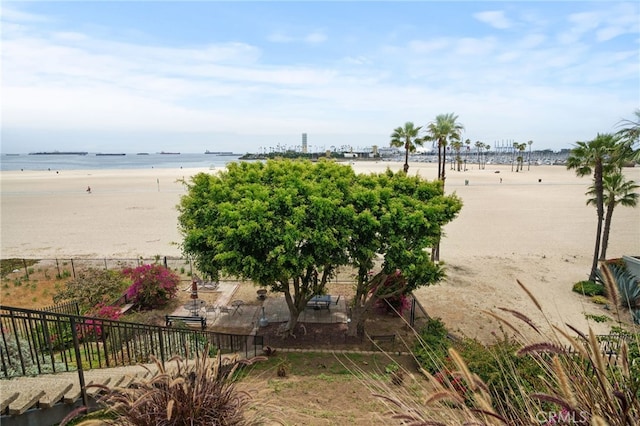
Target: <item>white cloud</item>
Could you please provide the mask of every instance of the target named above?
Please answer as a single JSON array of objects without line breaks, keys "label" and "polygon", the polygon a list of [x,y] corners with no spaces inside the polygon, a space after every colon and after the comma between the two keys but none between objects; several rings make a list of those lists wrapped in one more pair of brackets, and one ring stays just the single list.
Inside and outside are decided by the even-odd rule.
[{"label": "white cloud", "polygon": [[0,9],[0,19],[4,22],[13,22],[34,23],[47,22],[52,20],[45,16],[30,13],[18,10],[7,6],[6,1]]},{"label": "white cloud", "polygon": [[[268,36],[271,43],[325,43],[319,50],[336,50],[336,55],[282,62],[280,56],[273,62],[272,50],[290,47],[253,44],[240,39],[234,42],[162,46],[145,39],[145,43],[112,41],[108,37],[91,35],[75,30],[49,32],[29,24],[4,34],[2,87],[3,127],[14,133],[31,131],[33,127],[55,130],[135,134],[200,132],[204,134],[224,132],[231,135],[296,135],[307,130],[316,139],[358,134],[364,140],[386,146],[390,130],[405,122],[426,123],[440,113],[454,110],[467,129],[468,138],[490,141],[501,138],[534,139],[538,147],[561,146],[604,130],[637,107],[637,96],[632,96],[638,72],[638,40],[619,49],[595,43],[595,37],[585,37],[591,32],[603,40],[633,31],[627,20],[616,21],[594,13],[573,14],[562,46],[554,42],[559,30],[546,28],[542,20],[526,18],[535,23],[506,38],[500,31],[481,36],[458,37],[418,31],[403,39],[397,28],[390,28],[395,44],[387,44],[390,37],[381,37],[380,44],[353,44],[353,48],[340,50],[331,28],[331,39],[319,29],[295,37],[279,31]],[[501,30],[511,24],[501,12],[475,17]]]},{"label": "white cloud", "polygon": [[481,22],[485,23],[497,29],[509,29],[512,25],[511,21],[505,16],[504,11],[486,11],[474,14],[474,17]]},{"label": "white cloud", "polygon": [[316,44],[325,42],[327,39],[327,35],[321,32],[312,32],[304,37],[304,40],[308,43]]}]

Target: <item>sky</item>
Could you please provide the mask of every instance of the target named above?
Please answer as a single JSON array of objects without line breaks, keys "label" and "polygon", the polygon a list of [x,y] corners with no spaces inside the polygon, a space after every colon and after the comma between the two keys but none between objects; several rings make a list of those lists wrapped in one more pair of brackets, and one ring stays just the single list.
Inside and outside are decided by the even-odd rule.
[{"label": "sky", "polygon": [[193,2],[113,1],[3,1],[0,6],[1,32],[1,152],[20,153],[44,150],[79,150],[93,152],[157,152],[161,150],[198,153],[206,151],[263,152],[278,146],[299,149],[302,133],[307,133],[309,150],[316,151],[348,146],[356,150],[389,146],[392,130],[409,121],[425,128],[438,114],[454,113],[464,127],[463,138],[492,145],[533,141],[532,148],[560,150],[618,129],[622,119],[630,119],[640,106],[640,3],[607,1],[461,2],[418,1],[406,2],[325,1],[249,2],[197,1]]}]

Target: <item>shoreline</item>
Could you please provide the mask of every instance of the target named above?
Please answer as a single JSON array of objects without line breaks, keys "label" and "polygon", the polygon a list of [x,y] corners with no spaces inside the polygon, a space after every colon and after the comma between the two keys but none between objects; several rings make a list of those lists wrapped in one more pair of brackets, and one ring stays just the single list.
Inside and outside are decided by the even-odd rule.
[{"label": "shoreline", "polygon": [[[197,173],[216,173],[225,167],[193,168],[114,169],[53,171],[0,171],[1,196],[0,200],[2,233],[0,249],[2,257],[131,257],[163,255],[179,256],[176,206],[186,190],[180,180],[188,180]],[[595,209],[586,206],[586,191],[590,183],[590,178],[579,178],[562,166],[532,166],[530,171],[511,172],[511,165],[488,165],[483,171],[472,166],[466,171],[447,170],[445,192],[459,194],[464,204],[458,217],[445,227],[444,249],[458,256],[475,254],[498,255],[551,251],[590,256],[595,230]],[[614,214],[610,248],[611,255],[640,254],[640,216],[637,209],[618,206]],[[402,170],[402,162],[375,161],[347,163],[358,173],[383,173],[388,168],[394,171]],[[436,178],[436,163],[410,163],[409,174],[432,180]],[[629,168],[624,171],[631,178],[640,183],[640,168]]]}]

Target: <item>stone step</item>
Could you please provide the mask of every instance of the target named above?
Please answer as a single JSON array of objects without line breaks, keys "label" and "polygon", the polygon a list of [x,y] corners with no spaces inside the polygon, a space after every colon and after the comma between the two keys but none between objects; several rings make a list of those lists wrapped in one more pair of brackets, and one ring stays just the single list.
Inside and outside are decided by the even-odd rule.
[{"label": "stone step", "polygon": [[[65,372],[34,377],[20,377],[3,381],[2,385],[3,391],[0,397],[0,413],[15,415],[19,415],[32,408],[48,408],[60,402],[72,405],[82,398],[77,372]],[[158,366],[154,364],[127,366],[84,371],[88,395],[94,397],[104,390],[104,385],[110,388],[119,387],[128,387],[133,381],[150,378],[158,372]],[[176,363],[166,362],[166,371],[173,371],[176,367]]]}]

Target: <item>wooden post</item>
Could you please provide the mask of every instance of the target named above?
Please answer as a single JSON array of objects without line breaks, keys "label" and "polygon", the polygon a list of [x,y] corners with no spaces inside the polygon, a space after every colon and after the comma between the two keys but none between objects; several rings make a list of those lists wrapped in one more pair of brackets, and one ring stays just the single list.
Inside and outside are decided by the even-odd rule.
[{"label": "wooden post", "polygon": [[26,261],[23,257],[23,263],[24,267],[27,280],[29,280],[29,275],[28,268],[26,262]]}]

